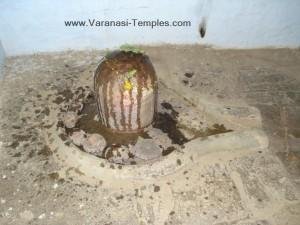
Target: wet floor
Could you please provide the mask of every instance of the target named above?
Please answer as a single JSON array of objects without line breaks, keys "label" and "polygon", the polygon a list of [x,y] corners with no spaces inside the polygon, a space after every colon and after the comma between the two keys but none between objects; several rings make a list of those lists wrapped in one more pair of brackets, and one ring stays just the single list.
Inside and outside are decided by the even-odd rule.
[{"label": "wet floor", "polygon": [[[230,132],[231,130],[226,129],[224,125],[214,124],[210,127],[201,130],[193,129],[178,122],[179,112],[175,110],[171,103],[163,100],[160,104],[160,111],[156,113],[153,123],[149,127],[137,132],[116,132],[104,126],[99,118],[96,100],[92,91],[85,98],[83,93],[70,102],[73,107],[67,107],[69,111],[75,111],[79,108],[73,105],[77,105],[72,103],[72,101],[78,102],[80,98],[83,99],[83,104],[82,109],[78,111],[79,118],[76,124],[73,128],[65,128],[65,135],[61,134],[60,136],[64,141],[75,132],[82,131],[88,134],[98,134],[105,138],[106,144],[104,151],[98,156],[107,159],[111,157],[111,153],[107,154],[110,151],[115,148],[123,146],[129,147],[134,146],[139,138],[148,139],[154,138],[149,134],[149,130],[154,129],[152,128],[158,129],[168,137],[171,143],[168,147],[156,140],[154,141],[162,150],[161,156],[165,156],[175,151],[178,147],[180,148],[184,147],[184,144],[196,138],[200,137],[204,138],[208,136],[223,133]],[[73,97],[72,92],[62,92],[59,97],[68,101]],[[191,137],[186,137],[182,131],[183,130],[189,131]],[[135,154],[130,154],[130,158],[135,158]],[[77,147],[84,151],[81,145]],[[84,90],[84,88],[79,88],[79,90]],[[78,94],[78,90],[74,93]],[[65,112],[64,108],[61,112]]]}]

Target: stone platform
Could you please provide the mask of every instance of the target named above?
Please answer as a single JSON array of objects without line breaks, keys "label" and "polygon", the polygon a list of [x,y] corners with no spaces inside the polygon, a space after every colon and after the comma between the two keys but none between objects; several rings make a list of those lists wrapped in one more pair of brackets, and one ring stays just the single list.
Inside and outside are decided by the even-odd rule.
[{"label": "stone platform", "polygon": [[[96,51],[72,51],[14,57],[8,58],[5,68],[4,78],[0,80],[0,201],[0,224],[87,224],[92,225],[107,224],[134,224],[215,225],[260,225],[299,224],[300,196],[299,136],[300,126],[300,77],[300,51],[287,49],[235,50],[218,50],[197,46],[166,46],[152,47],[142,46],[153,62],[162,88],[169,91],[163,98],[173,105],[179,113],[178,121],[200,130],[204,131],[216,124],[222,125],[233,132],[203,135],[186,143],[183,149],[179,148],[160,160],[138,165],[120,165],[108,162],[81,151],[59,135],[57,125],[58,119],[57,115],[63,104],[72,98],[74,88],[80,84],[85,89],[92,81],[92,75],[104,52]],[[178,98],[196,108],[195,113],[180,106]],[[183,128],[182,132],[188,137],[191,133]]]}]

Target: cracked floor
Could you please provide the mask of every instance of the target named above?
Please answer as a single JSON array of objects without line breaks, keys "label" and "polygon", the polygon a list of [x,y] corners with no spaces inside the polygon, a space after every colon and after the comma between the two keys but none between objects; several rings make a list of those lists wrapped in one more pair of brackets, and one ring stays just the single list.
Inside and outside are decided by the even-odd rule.
[{"label": "cracked floor", "polygon": [[[166,45],[157,47],[142,46],[153,62],[160,80],[176,91],[183,93],[185,99],[203,111],[218,112],[213,115],[227,127],[236,130],[258,126],[253,121],[251,115],[261,115],[262,128],[269,137],[269,148],[263,151],[220,153],[204,155],[198,162],[173,174],[154,179],[128,180],[85,182],[79,179],[85,176],[79,168],[65,168],[54,160],[53,150],[46,144],[45,130],[54,125],[48,118],[50,113],[60,108],[58,95],[68,90],[83,77],[89,77],[92,82],[92,74],[104,53],[100,51],[71,51],[20,56],[7,58],[3,77],[0,81],[0,176],[0,224],[43,224],[98,225],[153,224],[196,225],[200,224],[227,225],[262,225],[299,224],[300,198],[300,66],[300,50],[295,49],[218,50],[200,46]],[[226,107],[222,110],[218,109],[219,104]],[[187,78],[186,74],[193,74],[192,78]]]}]

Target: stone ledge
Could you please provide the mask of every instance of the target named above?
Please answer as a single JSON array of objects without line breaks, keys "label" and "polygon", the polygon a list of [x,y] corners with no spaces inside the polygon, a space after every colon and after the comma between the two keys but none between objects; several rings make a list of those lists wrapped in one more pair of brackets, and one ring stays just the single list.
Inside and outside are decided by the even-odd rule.
[{"label": "stone ledge", "polygon": [[[56,138],[55,142],[49,145],[54,149],[56,149],[54,155],[57,160],[65,166],[78,169],[83,175],[103,180],[126,179],[138,180],[143,179],[150,179],[162,176],[172,175],[183,168],[190,167],[194,164],[199,163],[207,164],[206,156],[213,154],[218,158],[218,154],[221,154],[221,157],[224,161],[248,154],[255,151],[268,149],[268,139],[263,130],[255,129],[238,132],[233,132],[217,135],[210,136],[204,139],[202,138],[198,138],[186,144],[182,151],[176,151],[155,161],[148,161],[147,163],[135,165],[121,165],[110,163],[104,159],[86,153],[71,145],[67,146],[58,138]],[[212,159],[207,163],[213,163]]]}]

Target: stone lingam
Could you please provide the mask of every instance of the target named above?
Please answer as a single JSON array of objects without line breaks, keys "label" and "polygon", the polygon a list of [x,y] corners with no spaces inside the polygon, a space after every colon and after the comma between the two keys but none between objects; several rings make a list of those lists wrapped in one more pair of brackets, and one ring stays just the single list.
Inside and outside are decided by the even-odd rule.
[{"label": "stone lingam", "polygon": [[100,119],[104,126],[105,126],[114,132],[126,133],[130,133],[142,131],[146,127],[150,125],[153,121],[157,110],[157,78],[152,64],[148,56],[141,52],[135,51],[118,50],[110,53],[102,60],[97,69],[94,76],[94,86],[99,115]]}]

